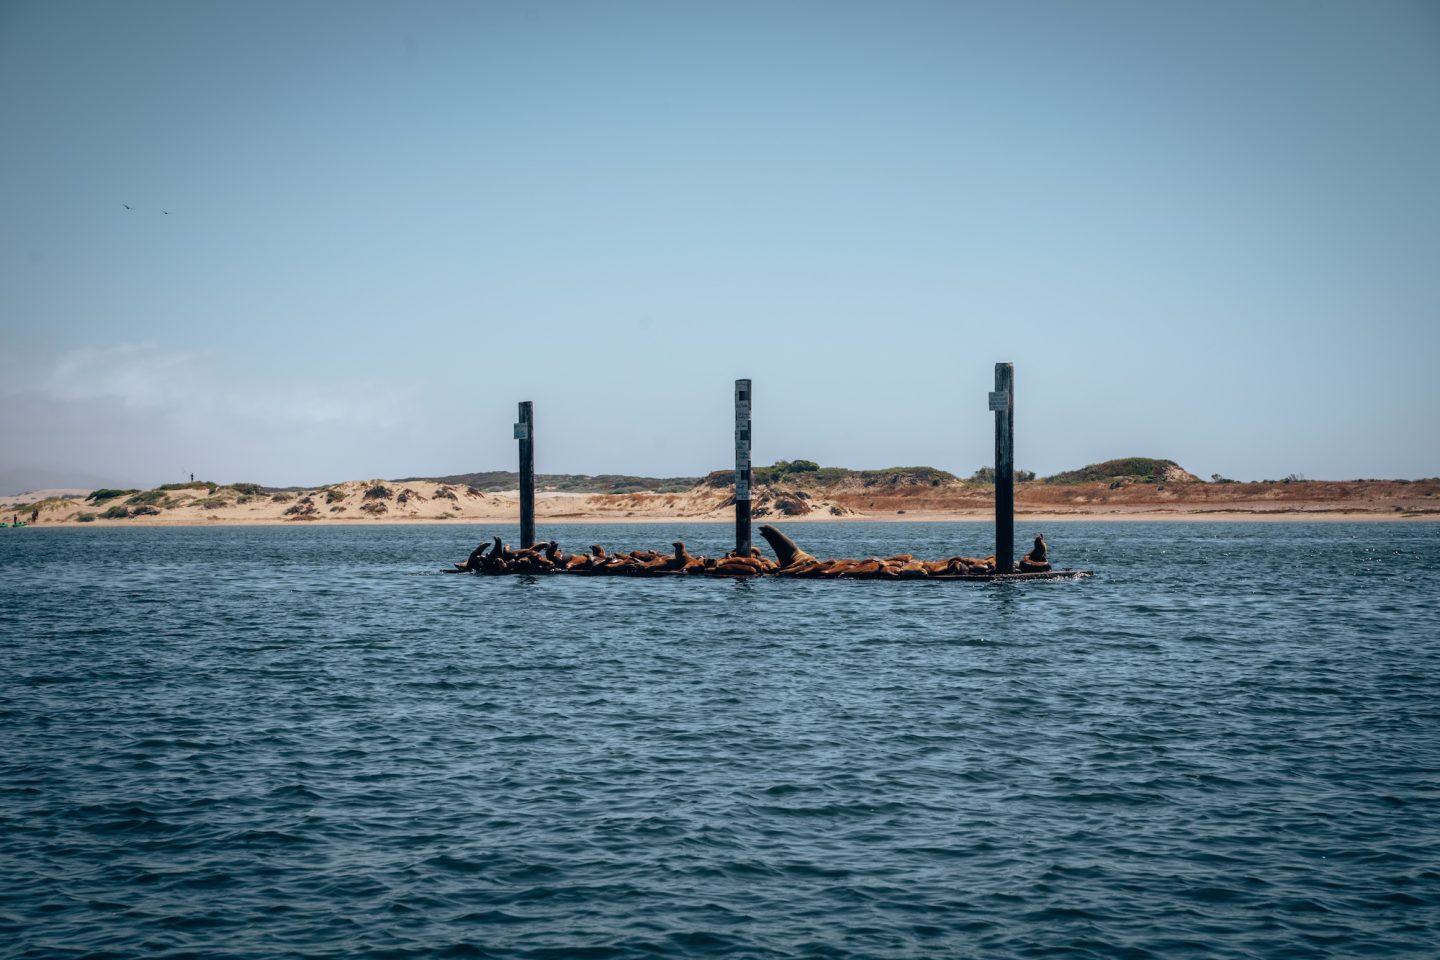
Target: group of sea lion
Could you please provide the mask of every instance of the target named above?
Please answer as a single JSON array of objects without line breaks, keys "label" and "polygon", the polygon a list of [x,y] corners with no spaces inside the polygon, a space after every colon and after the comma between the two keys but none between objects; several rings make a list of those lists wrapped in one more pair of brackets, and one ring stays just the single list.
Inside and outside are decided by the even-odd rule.
[{"label": "group of sea lion", "polygon": [[563,573],[585,575],[628,575],[633,576],[691,574],[731,576],[754,576],[776,572],[777,565],[752,549],[750,557],[743,557],[733,552],[717,559],[689,555],[682,541],[673,542],[674,554],[661,554],[650,550],[611,554],[600,544],[591,544],[588,553],[566,554],[555,541],[545,541],[528,548],[512,550],[497,535],[492,543],[480,544],[463,563],[456,563],[447,573],[473,573],[490,575],[527,573],[532,574]]},{"label": "group of sea lion", "polygon": [[[913,579],[995,575],[996,556],[982,557],[955,556],[935,561],[918,560],[909,553],[883,558],[820,560],[796,546],[795,542],[769,524],[759,530],[776,555],[775,561],[765,557],[754,547],[747,557],[733,551],[719,558],[690,556],[681,540],[673,543],[673,555],[646,550],[609,555],[601,544],[591,544],[589,553],[565,554],[554,540],[511,551],[497,535],[492,543],[481,543],[464,562],[442,572],[490,575],[565,573],[583,575],[657,576],[668,575],[693,575],[740,577],[770,575],[806,578]],[[1018,562],[1019,572],[1033,573],[1051,570],[1043,535],[1036,536],[1033,550]]]}]

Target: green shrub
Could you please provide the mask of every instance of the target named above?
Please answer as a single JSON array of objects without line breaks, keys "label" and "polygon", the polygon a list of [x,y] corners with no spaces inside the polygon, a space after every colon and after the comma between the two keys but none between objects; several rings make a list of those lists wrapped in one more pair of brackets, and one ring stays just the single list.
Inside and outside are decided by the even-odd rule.
[{"label": "green shrub", "polygon": [[96,519],[96,515],[92,513],[87,513],[83,512],[76,515],[75,520],[82,523],[94,522]]},{"label": "green shrub", "polygon": [[157,489],[136,494],[128,499],[126,503],[130,505],[168,505],[169,499],[162,490]]},{"label": "green shrub", "polygon": [[1091,464],[1077,470],[1066,471],[1044,478],[1044,482],[1065,484],[1115,480],[1117,478],[1150,484],[1164,480],[1168,472],[1172,476],[1181,469],[1174,461],[1141,457],[1130,457],[1106,461],[1096,464]]},{"label": "green shrub", "polygon": [[128,519],[130,515],[128,508],[118,504],[111,507],[102,513],[100,517],[104,519]]},{"label": "green shrub", "polygon": [[342,491],[334,489],[326,490],[326,496],[325,503],[332,504],[345,499],[347,495]]},{"label": "green shrub", "polygon": [[363,498],[367,500],[386,499],[392,497],[392,491],[387,487],[382,484],[377,483],[369,487],[364,491]]},{"label": "green shrub", "polygon": [[253,483],[234,483],[228,485],[239,494],[251,496],[261,496],[265,491],[261,485]]},{"label": "green shrub", "polygon": [[275,503],[287,503],[295,498],[289,493],[280,492],[271,496],[271,501]]},{"label": "green shrub", "polygon": [[163,491],[179,491],[193,489],[205,489],[214,485],[208,481],[191,481],[178,483],[164,484],[155,489]]},{"label": "green shrub", "polygon": [[93,491],[85,497],[85,501],[94,501],[98,503],[106,500],[138,493],[138,489],[117,489],[104,488]]}]

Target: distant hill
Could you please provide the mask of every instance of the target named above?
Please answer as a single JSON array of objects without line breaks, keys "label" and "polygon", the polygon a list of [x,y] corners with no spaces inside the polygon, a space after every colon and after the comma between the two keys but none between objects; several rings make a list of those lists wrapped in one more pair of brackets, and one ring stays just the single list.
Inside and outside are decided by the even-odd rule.
[{"label": "distant hill", "polygon": [[1200,478],[1190,473],[1171,460],[1139,457],[1130,457],[1110,460],[1043,478],[1043,482],[1058,484],[1130,480],[1137,482],[1198,482]]}]

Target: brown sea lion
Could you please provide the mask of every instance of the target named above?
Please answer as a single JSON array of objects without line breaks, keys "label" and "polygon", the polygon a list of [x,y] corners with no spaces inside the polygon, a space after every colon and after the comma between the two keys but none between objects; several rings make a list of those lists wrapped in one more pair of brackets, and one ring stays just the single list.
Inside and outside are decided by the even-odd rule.
[{"label": "brown sea lion", "polygon": [[661,570],[676,572],[685,571],[690,564],[696,562],[688,553],[683,541],[675,541],[672,545],[675,553],[671,557],[664,559],[660,566]]},{"label": "brown sea lion", "polygon": [[806,562],[816,562],[816,558],[812,555],[801,549],[787,536],[769,524],[760,526],[759,531],[776,555],[779,569],[783,569]]},{"label": "brown sea lion", "polygon": [[758,576],[765,572],[765,567],[761,559],[751,556],[741,556],[732,552],[719,560],[713,567],[708,567],[705,572],[710,575],[729,576]]},{"label": "brown sea lion", "polygon": [[909,579],[914,579],[927,578],[930,574],[929,569],[923,561],[911,559],[898,567],[897,573],[900,578]]},{"label": "brown sea lion", "polygon": [[819,576],[821,571],[828,565],[824,562],[811,558],[811,559],[797,561],[788,566],[777,568],[777,575],[791,577],[810,577]]},{"label": "brown sea lion", "polygon": [[1048,571],[1052,568],[1047,559],[1048,549],[1042,534],[1036,534],[1032,551],[1021,558],[1019,564],[1020,572],[1043,572]]}]

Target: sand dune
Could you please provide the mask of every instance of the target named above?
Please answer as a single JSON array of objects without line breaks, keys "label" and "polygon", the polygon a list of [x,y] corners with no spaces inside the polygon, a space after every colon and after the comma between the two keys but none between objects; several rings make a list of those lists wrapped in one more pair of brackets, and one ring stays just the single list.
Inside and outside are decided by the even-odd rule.
[{"label": "sand dune", "polygon": [[[197,483],[86,500],[78,491],[53,491],[0,501],[5,521],[16,515],[39,526],[92,524],[125,525],[452,523],[516,524],[519,512],[518,491],[494,492],[432,481],[348,481],[303,491],[269,491],[252,484],[220,485]],[[1228,484],[1193,482],[1149,484],[1022,484],[1017,487],[1017,516],[1025,520],[1072,519],[1156,520],[1169,519],[1440,519],[1440,480]],[[948,483],[875,486],[757,486],[753,506],[754,518],[794,522],[864,520],[870,521],[985,520],[993,515],[992,489],[979,484]],[[731,522],[734,514],[729,489],[702,484],[684,492],[585,493],[537,491],[537,521],[549,523],[645,522],[650,521]]]}]

